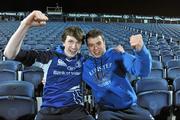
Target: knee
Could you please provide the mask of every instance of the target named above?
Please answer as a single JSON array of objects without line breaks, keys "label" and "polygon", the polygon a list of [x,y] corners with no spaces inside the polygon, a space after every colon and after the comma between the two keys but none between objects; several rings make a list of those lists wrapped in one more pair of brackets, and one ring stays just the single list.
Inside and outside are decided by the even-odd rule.
[{"label": "knee", "polygon": [[35,116],[34,120],[44,120],[43,116],[38,112],[39,113]]},{"label": "knee", "polygon": [[[146,111],[142,120],[146,119],[147,120],[156,120],[154,118],[148,110],[147,113]],[[143,115],[142,114],[142,116],[143,116]]]},{"label": "knee", "polygon": [[112,120],[113,118],[113,117],[112,113],[108,111],[103,111],[105,112],[100,112],[98,115],[98,120]]},{"label": "knee", "polygon": [[150,114],[149,115],[149,120],[155,120],[153,116]]}]

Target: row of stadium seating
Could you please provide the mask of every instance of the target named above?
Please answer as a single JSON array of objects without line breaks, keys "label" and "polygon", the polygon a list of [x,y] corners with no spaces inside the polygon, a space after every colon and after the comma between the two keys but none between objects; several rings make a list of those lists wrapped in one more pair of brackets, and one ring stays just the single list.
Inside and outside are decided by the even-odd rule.
[{"label": "row of stadium seating", "polygon": [[[48,25],[38,28],[34,27],[35,28],[31,28],[25,38],[22,48],[25,49],[30,49],[45,50],[53,48],[57,46],[57,45],[61,45],[60,41],[60,37],[65,27],[73,25],[75,25],[80,26],[87,34],[87,31],[94,28],[101,29],[104,33],[104,35],[106,39],[107,46],[108,48],[116,46],[121,43],[127,52],[133,53],[133,51],[130,46],[129,43],[129,39],[130,35],[140,33],[144,36],[143,37],[144,41],[147,46],[152,54],[153,58],[153,59],[161,61],[165,64],[166,61],[170,59],[179,59],[180,55],[180,45],[179,38],[180,38],[179,34],[178,25],[174,25],[162,24],[138,24],[133,23],[129,24],[125,23],[113,23],[109,24],[101,23],[96,23],[70,22],[66,23],[60,22],[50,22],[46,24]],[[1,52],[0,50],[1,54],[3,50],[9,39],[20,23],[18,22],[0,22],[0,39],[1,41],[0,46]],[[87,50],[86,45],[82,46],[82,51],[86,54],[87,54]],[[2,60],[2,54],[0,57],[1,57]]]},{"label": "row of stadium seating", "polygon": [[[172,60],[174,61],[169,61],[165,69],[167,72],[167,76],[168,76],[165,80],[164,73],[164,69],[160,61],[153,61],[152,66],[152,70],[151,74],[147,77],[143,78],[141,78],[134,76],[130,76],[129,78],[138,96],[138,103],[152,112],[154,116],[161,117],[168,117],[160,114],[161,110],[164,110],[164,107],[168,107],[169,114],[170,112],[180,112],[176,109],[178,108],[179,110],[180,100],[180,83],[179,85],[180,79],[180,60]],[[44,74],[44,70],[40,67],[34,66],[28,67],[24,67],[21,63],[16,61],[7,60],[5,61],[1,61],[0,64],[0,83],[4,82],[9,81],[8,84],[16,84],[13,86],[17,86],[15,81],[21,82],[19,81],[27,82],[32,84],[34,89],[33,96],[36,97],[41,97],[42,95],[43,90],[43,86],[42,82]],[[93,102],[93,98],[91,94],[90,88],[86,88],[86,84],[84,87],[85,92],[84,95],[85,104],[87,109],[93,114],[94,114],[95,110],[94,108],[95,106]],[[6,98],[9,99],[9,97],[13,95],[7,95]],[[3,98],[4,99],[4,95],[1,95]],[[172,106],[174,106],[173,109],[172,108],[171,110]],[[36,102],[36,98],[35,101],[33,102]],[[8,108],[7,105],[6,108]]]}]

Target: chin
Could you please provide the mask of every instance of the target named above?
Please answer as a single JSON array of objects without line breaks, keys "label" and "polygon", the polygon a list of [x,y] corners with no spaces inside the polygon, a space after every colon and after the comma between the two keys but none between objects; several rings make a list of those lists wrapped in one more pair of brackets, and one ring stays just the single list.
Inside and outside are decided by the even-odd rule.
[{"label": "chin", "polygon": [[97,58],[101,57],[101,55],[94,55],[95,58]]},{"label": "chin", "polygon": [[72,55],[69,57],[75,57],[76,54]]}]

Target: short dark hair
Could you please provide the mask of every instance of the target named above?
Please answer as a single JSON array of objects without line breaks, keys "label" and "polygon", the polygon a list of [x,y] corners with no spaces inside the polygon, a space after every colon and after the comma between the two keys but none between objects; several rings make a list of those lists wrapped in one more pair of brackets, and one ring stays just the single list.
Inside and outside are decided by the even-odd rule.
[{"label": "short dark hair", "polygon": [[104,36],[102,31],[97,29],[92,29],[94,30],[90,30],[86,35],[86,44],[88,44],[87,41],[88,38],[95,38],[99,36],[101,36],[104,42],[104,39],[105,41]]},{"label": "short dark hair", "polygon": [[67,27],[64,31],[61,38],[62,38],[61,41],[64,42],[65,42],[66,38],[68,35],[71,36],[75,37],[78,41],[84,43],[84,34],[83,30],[79,27],[75,26],[69,26],[71,27]]}]

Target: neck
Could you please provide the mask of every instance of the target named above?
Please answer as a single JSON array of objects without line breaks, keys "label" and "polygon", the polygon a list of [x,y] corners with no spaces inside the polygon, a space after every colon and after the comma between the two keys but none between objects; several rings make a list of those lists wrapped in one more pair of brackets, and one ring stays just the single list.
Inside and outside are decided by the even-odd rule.
[{"label": "neck", "polygon": [[75,56],[73,56],[69,54],[68,54],[67,50],[66,52],[64,48],[64,54],[69,58],[73,58]]}]

